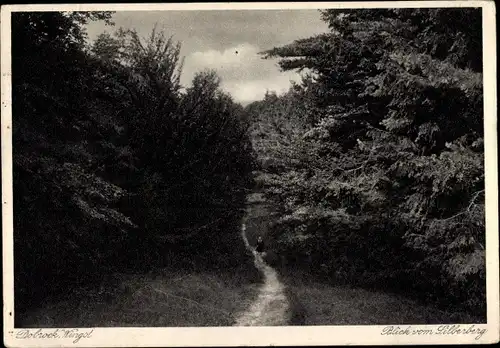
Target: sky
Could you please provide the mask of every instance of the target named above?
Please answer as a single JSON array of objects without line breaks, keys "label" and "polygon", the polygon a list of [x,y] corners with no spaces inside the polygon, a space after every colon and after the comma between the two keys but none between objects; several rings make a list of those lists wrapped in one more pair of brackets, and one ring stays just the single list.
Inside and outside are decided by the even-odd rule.
[{"label": "sky", "polygon": [[290,85],[290,80],[298,81],[300,77],[296,72],[281,72],[275,60],[263,60],[257,53],[271,48],[287,44],[299,39],[328,31],[327,25],[321,20],[318,10],[209,10],[205,11],[189,11],[117,12],[113,15],[114,27],[105,26],[103,22],[94,22],[86,25],[90,40],[94,40],[99,34],[105,31],[111,33],[120,27],[137,30],[142,37],[147,37],[156,23],[158,29],[164,30],[167,36],[173,35],[174,41],[180,41],[182,45],[181,54],[185,59],[181,82],[185,86],[189,85],[195,73],[207,69],[213,69],[217,71],[222,80],[222,88],[233,95],[234,99],[243,104],[262,99],[266,91],[286,92]]}]

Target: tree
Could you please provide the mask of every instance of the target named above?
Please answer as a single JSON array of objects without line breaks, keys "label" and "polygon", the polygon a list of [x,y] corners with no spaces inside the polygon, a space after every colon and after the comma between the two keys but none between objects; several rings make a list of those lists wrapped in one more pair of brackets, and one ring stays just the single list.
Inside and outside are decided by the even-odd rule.
[{"label": "tree", "polygon": [[106,274],[119,271],[147,271],[162,267],[204,267],[223,270],[239,266],[245,255],[238,231],[245,191],[250,184],[251,156],[241,107],[220,89],[217,75],[210,73],[200,73],[184,93],[179,81],[182,66],[179,43],[154,29],[148,39],[142,41],[135,30],[119,30],[114,34],[102,34],[92,46],[85,45],[86,34],[81,25],[90,20],[111,20],[108,13],[42,13],[17,13],[13,15],[13,117],[15,218],[14,225],[16,311],[53,296],[60,297],[76,286],[95,286]]},{"label": "tree", "polygon": [[[248,163],[246,130],[241,119],[241,107],[234,103],[231,97],[221,92],[219,77],[213,72],[202,72],[195,76],[190,87],[182,94],[179,80],[182,63],[179,55],[180,45],[154,29],[146,42],[142,42],[135,31],[119,29],[114,36],[102,34],[93,46],[93,52],[110,71],[104,77],[110,84],[108,89],[113,90],[117,101],[122,104],[122,111],[126,136],[139,161],[137,165],[143,168],[137,180],[137,189],[133,205],[140,208],[130,212],[143,228],[145,235],[168,240],[181,240],[186,232],[222,220],[222,215],[234,210],[243,201],[240,188],[248,185]],[[188,233],[187,236],[199,238],[199,234]],[[210,234],[204,228],[203,234]]]},{"label": "tree", "polygon": [[[297,153],[303,148],[308,148],[308,156],[303,156],[298,165],[285,167],[280,174],[267,180],[269,194],[280,201],[286,215],[275,228],[284,252],[314,255],[316,264],[325,264],[320,269],[327,276],[354,283],[377,285],[383,283],[412,288],[423,297],[444,299],[448,293],[470,310],[484,311],[484,203],[480,202],[484,188],[482,136],[482,79],[480,53],[481,13],[479,9],[322,10],[322,18],[329,24],[331,32],[302,40],[263,52],[265,58],[279,57],[283,70],[306,69],[312,72],[297,89],[312,105],[311,127],[302,135],[306,145],[291,145],[289,153]],[[285,127],[280,127],[278,132],[292,133]],[[310,114],[303,112],[303,118],[307,120]]]},{"label": "tree", "polygon": [[13,128],[13,186],[16,199],[14,203],[15,217],[14,221],[16,309],[21,311],[33,302],[66,289],[68,282],[83,282],[96,278],[95,270],[113,259],[119,258],[117,251],[119,247],[103,252],[102,238],[111,240],[120,247],[135,224],[117,208],[117,202],[128,193],[121,188],[99,177],[92,169],[99,160],[87,143],[99,138],[102,125],[97,119],[91,116],[88,100],[94,85],[92,79],[92,65],[84,53],[84,41],[85,33],[80,26],[85,21],[98,19],[109,21],[110,13],[82,13],[29,12],[12,14]]}]

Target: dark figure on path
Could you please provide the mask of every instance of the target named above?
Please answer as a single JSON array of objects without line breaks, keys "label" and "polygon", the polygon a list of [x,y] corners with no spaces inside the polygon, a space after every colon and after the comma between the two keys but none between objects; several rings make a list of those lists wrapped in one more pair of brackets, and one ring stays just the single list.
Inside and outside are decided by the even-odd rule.
[{"label": "dark figure on path", "polygon": [[264,244],[263,240],[261,236],[259,236],[257,241],[256,252],[262,253],[264,250]]}]

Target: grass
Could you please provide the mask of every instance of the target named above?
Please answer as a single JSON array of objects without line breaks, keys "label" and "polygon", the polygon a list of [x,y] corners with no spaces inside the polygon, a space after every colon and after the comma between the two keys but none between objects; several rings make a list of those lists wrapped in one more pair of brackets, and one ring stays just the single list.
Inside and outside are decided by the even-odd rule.
[{"label": "grass", "polygon": [[21,327],[142,327],[146,326],[167,327],[208,326],[231,326],[235,321],[235,316],[247,308],[257,295],[259,283],[250,284],[231,274],[221,274],[197,273],[185,274],[166,270],[154,274],[140,275],[114,274],[101,288],[83,293],[76,290],[63,301],[55,303],[47,303],[37,310],[24,314],[22,318],[18,318]]},{"label": "grass", "polygon": [[463,313],[458,313],[441,310],[431,305],[424,304],[397,294],[367,290],[345,286],[334,286],[320,282],[304,280],[301,276],[293,278],[286,276],[283,281],[287,285],[288,291],[293,300],[292,304],[296,313],[296,317],[301,318],[293,325],[378,325],[401,324],[438,324],[461,323],[478,323],[478,319]]}]

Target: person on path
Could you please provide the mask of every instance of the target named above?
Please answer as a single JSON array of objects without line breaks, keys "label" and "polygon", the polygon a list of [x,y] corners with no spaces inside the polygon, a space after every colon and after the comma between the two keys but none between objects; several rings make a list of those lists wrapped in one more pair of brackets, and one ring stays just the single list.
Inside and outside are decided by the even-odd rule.
[{"label": "person on path", "polygon": [[259,236],[257,242],[256,248],[256,252],[261,253],[265,252],[264,251],[264,244],[263,240],[261,236]]}]

